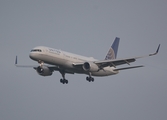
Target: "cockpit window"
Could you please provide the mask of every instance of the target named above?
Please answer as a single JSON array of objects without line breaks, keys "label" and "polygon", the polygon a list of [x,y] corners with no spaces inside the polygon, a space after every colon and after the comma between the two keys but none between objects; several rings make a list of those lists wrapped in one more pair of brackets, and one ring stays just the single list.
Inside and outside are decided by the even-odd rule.
[{"label": "cockpit window", "polygon": [[38,49],[32,49],[31,52],[42,52],[42,50]]}]

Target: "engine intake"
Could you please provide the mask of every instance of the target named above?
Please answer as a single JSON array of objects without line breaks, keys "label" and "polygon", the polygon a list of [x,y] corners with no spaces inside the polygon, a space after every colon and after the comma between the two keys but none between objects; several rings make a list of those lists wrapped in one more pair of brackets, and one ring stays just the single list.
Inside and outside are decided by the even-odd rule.
[{"label": "engine intake", "polygon": [[53,71],[51,70],[46,66],[38,66],[36,69],[37,73],[42,76],[51,76]]},{"label": "engine intake", "polygon": [[86,71],[92,72],[96,72],[100,69],[99,68],[95,63],[91,62],[85,62],[83,65],[83,69]]}]

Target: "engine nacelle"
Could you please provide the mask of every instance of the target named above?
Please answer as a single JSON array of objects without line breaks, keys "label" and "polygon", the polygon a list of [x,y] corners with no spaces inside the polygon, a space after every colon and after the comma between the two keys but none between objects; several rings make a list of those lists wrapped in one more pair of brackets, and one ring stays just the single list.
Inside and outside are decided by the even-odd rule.
[{"label": "engine nacelle", "polygon": [[91,62],[85,62],[82,67],[84,67],[82,68],[86,71],[92,72],[96,72],[100,69],[99,68],[95,63]]},{"label": "engine nacelle", "polygon": [[37,73],[42,76],[51,76],[53,71],[51,70],[46,66],[38,66],[36,69]]}]

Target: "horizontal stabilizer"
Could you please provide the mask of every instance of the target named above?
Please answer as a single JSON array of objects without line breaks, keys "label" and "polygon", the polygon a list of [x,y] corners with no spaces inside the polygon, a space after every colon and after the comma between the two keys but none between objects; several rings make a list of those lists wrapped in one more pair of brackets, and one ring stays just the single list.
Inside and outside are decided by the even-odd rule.
[{"label": "horizontal stabilizer", "polygon": [[143,67],[145,66],[141,65],[139,66],[137,66],[127,67],[115,69],[113,70],[116,71],[123,70],[136,68]]}]

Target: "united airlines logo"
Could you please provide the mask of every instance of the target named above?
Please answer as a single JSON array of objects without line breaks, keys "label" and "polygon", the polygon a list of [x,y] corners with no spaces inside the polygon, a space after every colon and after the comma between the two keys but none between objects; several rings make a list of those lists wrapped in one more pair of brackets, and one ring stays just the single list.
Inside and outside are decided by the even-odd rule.
[{"label": "united airlines logo", "polygon": [[109,50],[107,55],[105,59],[105,60],[114,59],[115,59],[115,54],[113,49],[111,47],[110,50]]}]

